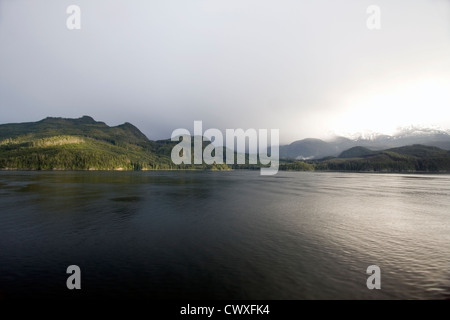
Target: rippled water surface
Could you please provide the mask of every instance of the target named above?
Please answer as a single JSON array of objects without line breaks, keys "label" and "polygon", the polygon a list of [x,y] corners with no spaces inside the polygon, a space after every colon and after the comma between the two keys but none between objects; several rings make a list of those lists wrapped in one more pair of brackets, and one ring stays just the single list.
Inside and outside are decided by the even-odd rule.
[{"label": "rippled water surface", "polygon": [[[258,171],[233,171],[229,172],[0,172],[0,298],[19,297],[113,297],[243,299],[448,299],[450,295],[450,175],[415,175],[281,172],[275,176],[260,176]],[[74,264],[80,266],[82,274],[82,289],[75,292],[66,288],[66,267]],[[368,290],[366,269],[370,264],[381,267],[381,290]]]}]

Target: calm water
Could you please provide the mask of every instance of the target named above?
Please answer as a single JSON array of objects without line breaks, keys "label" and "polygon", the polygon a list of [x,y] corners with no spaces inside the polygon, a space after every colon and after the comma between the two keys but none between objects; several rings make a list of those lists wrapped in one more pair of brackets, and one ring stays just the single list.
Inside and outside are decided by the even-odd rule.
[{"label": "calm water", "polygon": [[[261,177],[258,171],[225,172],[0,172],[0,297],[90,297],[189,298],[228,299],[448,299],[450,295],[450,175],[416,175],[282,172],[272,177]],[[82,289],[75,292],[66,288],[66,267],[73,264],[80,266],[82,274]],[[381,268],[381,290],[368,290],[366,286],[366,268],[375,264]]]}]

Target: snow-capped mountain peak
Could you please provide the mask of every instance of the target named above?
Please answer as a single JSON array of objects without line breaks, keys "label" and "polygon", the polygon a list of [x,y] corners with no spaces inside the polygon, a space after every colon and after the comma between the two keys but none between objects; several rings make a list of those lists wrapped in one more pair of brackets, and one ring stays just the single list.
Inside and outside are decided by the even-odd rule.
[{"label": "snow-capped mountain peak", "polygon": [[399,127],[395,133],[394,132],[393,137],[398,138],[402,138],[415,136],[419,136],[442,135],[450,135],[450,130],[444,130],[441,128],[437,126],[428,127],[411,125],[409,126]]}]

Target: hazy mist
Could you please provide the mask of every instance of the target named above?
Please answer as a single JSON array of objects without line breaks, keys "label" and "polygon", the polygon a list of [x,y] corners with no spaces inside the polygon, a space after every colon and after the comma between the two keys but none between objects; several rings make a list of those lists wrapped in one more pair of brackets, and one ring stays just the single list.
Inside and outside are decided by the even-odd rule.
[{"label": "hazy mist", "polygon": [[[193,120],[202,120],[205,128],[278,128],[283,143],[307,137],[324,137],[330,134],[368,130],[390,133],[399,125],[435,125],[450,129],[450,2],[445,0],[347,1],[189,0],[155,1],[119,0],[0,0],[0,123],[36,121],[48,116],[79,117],[86,114],[114,126],[127,121],[136,125],[151,139],[167,139],[175,128],[193,129]],[[68,30],[66,8],[73,3],[81,8],[81,30]],[[365,24],[370,15],[365,11],[369,5],[378,5],[381,10],[381,30],[369,30]]]}]

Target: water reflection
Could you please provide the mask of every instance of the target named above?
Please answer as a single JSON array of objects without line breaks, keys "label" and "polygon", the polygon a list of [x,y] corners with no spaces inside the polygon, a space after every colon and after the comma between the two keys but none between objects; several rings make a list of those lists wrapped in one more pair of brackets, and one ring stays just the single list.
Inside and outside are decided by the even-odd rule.
[{"label": "water reflection", "polygon": [[[66,297],[64,268],[75,263],[82,267],[85,283],[89,288],[84,295],[111,297],[267,299],[332,299],[449,298],[450,216],[449,210],[450,180],[449,175],[418,175],[281,172],[273,177],[261,177],[258,172],[236,171],[229,172],[0,172],[0,288],[4,296],[15,297],[39,295],[43,297]],[[378,264],[382,270],[382,291],[370,291],[365,287],[367,265]]]}]

